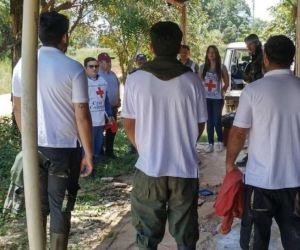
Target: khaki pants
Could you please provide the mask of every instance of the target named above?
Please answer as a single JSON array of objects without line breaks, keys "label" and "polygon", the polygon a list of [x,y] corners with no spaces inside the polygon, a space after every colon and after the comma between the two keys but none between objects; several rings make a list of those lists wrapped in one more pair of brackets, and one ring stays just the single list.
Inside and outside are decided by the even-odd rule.
[{"label": "khaki pants", "polygon": [[175,239],[178,245],[187,247],[187,249],[193,249],[199,237],[197,206],[198,196],[198,178],[157,177],[149,177],[140,170],[136,170],[133,183],[133,188],[131,196],[132,222],[137,231],[137,236],[136,240],[137,246],[141,249],[157,249],[157,245],[161,242],[164,236],[166,221],[168,220],[170,233]]}]

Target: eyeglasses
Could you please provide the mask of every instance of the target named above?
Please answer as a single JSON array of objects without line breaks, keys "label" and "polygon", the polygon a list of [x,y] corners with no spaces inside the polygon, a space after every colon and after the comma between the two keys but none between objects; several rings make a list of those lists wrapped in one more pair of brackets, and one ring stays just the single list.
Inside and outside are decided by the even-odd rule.
[{"label": "eyeglasses", "polygon": [[99,65],[88,65],[89,68],[95,68],[95,69],[99,68]]}]

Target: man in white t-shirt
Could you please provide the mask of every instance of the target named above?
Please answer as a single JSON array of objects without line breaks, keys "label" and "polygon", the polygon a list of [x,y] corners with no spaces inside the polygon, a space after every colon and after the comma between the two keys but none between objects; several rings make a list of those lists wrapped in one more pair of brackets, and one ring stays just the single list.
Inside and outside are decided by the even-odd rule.
[{"label": "man in white t-shirt", "polygon": [[300,79],[294,76],[290,70],[295,53],[295,47],[292,41],[283,35],[270,37],[264,47],[264,67],[266,73],[263,78],[252,83],[243,90],[229,140],[227,150],[226,164],[228,173],[237,167],[233,164],[244,144],[247,134],[249,134],[248,161],[246,166],[245,181],[246,186],[245,199],[245,209],[242,221],[240,243],[242,249],[249,249],[249,240],[250,234],[245,229],[253,220],[254,228],[254,236],[253,249],[268,249],[272,222],[274,217],[280,229],[282,244],[285,249],[293,250],[299,249],[300,241],[300,126]]},{"label": "man in white t-shirt", "polygon": [[190,68],[180,63],[176,58],[180,48],[182,33],[177,24],[170,22],[158,22],[150,29],[151,46],[155,55],[155,60],[146,63],[138,70],[129,75],[126,81],[122,114],[125,130],[131,143],[136,146],[139,156],[136,167],[131,198],[132,210],[132,221],[137,231],[137,244],[140,249],[156,249],[163,238],[165,230],[166,222],[168,220],[170,232],[175,239],[179,249],[195,249],[197,241],[199,237],[197,209],[198,191],[198,170],[196,146],[197,139],[202,134],[207,117],[205,96],[204,89],[197,75],[192,72]]},{"label": "man in white t-shirt", "polygon": [[[89,105],[90,110],[92,119],[93,131],[93,142],[94,162],[99,161],[101,148],[102,148],[104,137],[103,133],[105,128],[106,118],[107,118],[109,123],[114,121],[114,118],[112,116],[112,110],[107,93],[107,83],[104,78],[98,75],[99,67],[99,63],[95,58],[91,57],[87,57],[84,61],[84,65],[86,72],[88,80]],[[95,168],[93,172],[94,174]]]},{"label": "man in white t-shirt", "polygon": [[[40,167],[40,185],[44,231],[46,230],[47,217],[50,213],[50,249],[55,250],[59,249],[66,250],[70,228],[71,212],[74,207],[79,186],[78,181],[81,168],[84,175],[90,174],[93,168],[92,157],[92,126],[88,103],[88,91],[85,71],[81,64],[64,55],[68,46],[68,35],[69,21],[67,17],[56,12],[47,12],[40,15],[39,32],[39,37],[43,45],[38,52],[37,100],[38,104],[38,149],[50,163]],[[12,82],[13,86],[14,112],[19,129],[21,127],[22,67],[21,59],[14,69]],[[81,153],[79,142],[83,145],[85,157],[81,160]]]}]

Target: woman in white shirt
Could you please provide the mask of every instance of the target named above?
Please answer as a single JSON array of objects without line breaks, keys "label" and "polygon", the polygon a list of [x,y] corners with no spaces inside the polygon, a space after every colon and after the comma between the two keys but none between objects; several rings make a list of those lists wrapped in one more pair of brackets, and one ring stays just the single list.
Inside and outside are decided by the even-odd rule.
[{"label": "woman in white shirt", "polygon": [[[223,141],[223,136],[221,119],[222,117],[222,111],[224,104],[224,93],[226,92],[229,85],[229,79],[228,72],[225,65],[221,64],[221,58],[217,47],[211,44],[207,49],[205,59],[205,63],[200,66],[199,74],[202,81],[204,85],[206,93],[207,106],[208,118],[207,124],[208,144],[204,151],[209,153],[214,151],[214,148],[218,152],[222,152],[224,148]],[[214,140],[214,133],[216,131],[218,141],[215,145]]]}]

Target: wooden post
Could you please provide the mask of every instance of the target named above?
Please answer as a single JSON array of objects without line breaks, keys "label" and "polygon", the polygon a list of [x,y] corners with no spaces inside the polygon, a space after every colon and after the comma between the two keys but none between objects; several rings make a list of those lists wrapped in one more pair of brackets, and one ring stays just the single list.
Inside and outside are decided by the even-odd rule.
[{"label": "wooden post", "polygon": [[297,3],[297,7],[296,24],[296,47],[295,64],[295,70],[296,76],[300,77],[300,0],[298,0]]},{"label": "wooden post", "polygon": [[183,34],[183,38],[182,40],[183,44],[187,44],[187,9],[185,3],[181,8],[181,27]]},{"label": "wooden post", "polygon": [[44,232],[42,228],[41,199],[39,187],[39,172],[37,146],[37,45],[38,39],[37,34],[38,32],[39,0],[24,0],[23,10],[22,47],[22,87],[21,110],[22,140],[23,164],[24,187],[25,193],[26,217],[28,232],[29,250],[41,250],[45,249],[44,243]]}]

